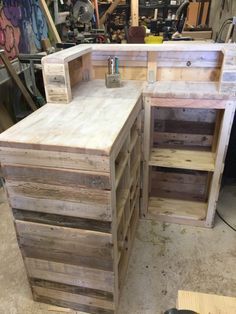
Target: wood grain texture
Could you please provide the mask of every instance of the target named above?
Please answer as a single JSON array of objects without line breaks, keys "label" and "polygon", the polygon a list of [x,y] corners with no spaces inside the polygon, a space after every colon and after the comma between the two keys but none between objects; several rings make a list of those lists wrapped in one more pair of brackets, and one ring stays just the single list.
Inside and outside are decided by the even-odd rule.
[{"label": "wood grain texture", "polygon": [[96,189],[107,190],[111,188],[110,178],[108,174],[104,174],[101,172],[94,172],[74,170],[63,170],[55,168],[41,167],[18,166],[14,165],[4,164],[3,169],[4,177],[8,180],[17,181],[21,181],[39,183],[43,183],[47,182],[47,184],[52,185],[67,186],[67,187]]},{"label": "wood grain texture", "polygon": [[[139,67],[131,67],[121,66],[119,67],[119,71],[123,80],[129,80],[146,81],[147,74],[146,73],[146,67],[140,65]],[[95,79],[104,79],[105,75],[106,72],[107,74],[107,65],[101,66],[100,65],[94,67],[94,71]]]},{"label": "wood grain texture", "polygon": [[214,222],[215,212],[217,204],[221,183],[221,179],[223,174],[224,166],[230,135],[233,122],[235,113],[235,102],[228,102],[224,113],[219,132],[219,134],[215,156],[215,172],[214,172],[210,187],[208,207],[207,215],[207,219],[206,223],[208,227],[212,227]]},{"label": "wood grain texture", "polygon": [[30,277],[35,278],[40,278],[44,280],[54,281],[63,283],[68,285],[81,286],[88,288],[96,289],[113,293],[112,284],[114,279],[112,272],[89,268],[72,265],[65,265],[67,264],[53,262],[30,258],[26,258],[25,261]]},{"label": "wood grain texture", "polygon": [[69,285],[53,281],[44,280],[35,278],[30,278],[30,282],[32,286],[36,287],[40,287],[50,289],[54,289],[58,291],[64,291],[70,293],[83,295],[93,297],[99,299],[110,301],[113,301],[113,293],[101,290],[93,289],[80,286]]},{"label": "wood grain texture", "polygon": [[2,163],[5,164],[20,165],[49,167],[63,169],[68,169],[83,170],[94,171],[109,172],[110,167],[109,160],[108,156],[100,156],[85,154],[80,154],[63,152],[32,149],[20,149],[8,147],[0,147],[0,158]]},{"label": "wood grain texture", "polygon": [[15,181],[7,180],[6,184],[9,194],[13,196],[20,195],[26,197],[33,197],[37,199],[50,199],[54,200],[54,199],[63,201],[76,202],[83,204],[87,204],[93,205],[98,204],[108,206],[110,206],[110,191],[81,188],[78,188],[52,185],[41,183],[36,183],[20,181]]},{"label": "wood grain texture", "polygon": [[172,199],[164,198],[156,198],[152,197],[154,198],[150,198],[148,212],[149,219],[151,217],[154,219],[161,215],[170,216],[176,218],[187,219],[204,220],[206,216],[206,214],[207,204],[202,202],[193,202],[189,201]]},{"label": "wood grain texture", "polygon": [[[48,104],[41,108],[31,115],[0,135],[0,145],[3,146],[30,149],[56,151],[97,155],[109,155],[112,146],[118,137],[124,125],[132,114],[137,102],[140,97],[140,89],[143,83],[135,82],[124,82],[123,87],[110,90],[105,87],[104,81],[94,81],[84,83],[76,90],[76,94],[70,106],[58,104],[52,105]],[[126,95],[125,101],[122,95]],[[93,93],[89,93],[92,89]]]},{"label": "wood grain texture", "polygon": [[85,311],[91,313],[97,313],[110,314],[114,313],[114,306],[113,302],[102,300],[97,299],[86,296],[81,296],[78,294],[74,294],[62,291],[32,286],[33,295],[36,301],[44,300],[48,300],[47,304],[48,303],[55,304],[62,303],[67,304],[70,308]]},{"label": "wood grain texture", "polygon": [[160,52],[156,52],[157,68],[164,67],[174,68],[183,67],[187,67],[191,69],[200,68],[220,68],[223,60],[223,53],[215,51],[194,51],[196,52],[190,51],[180,51],[182,52],[174,51],[167,51],[164,53]]},{"label": "wood grain texture", "polygon": [[71,228],[88,230],[109,233],[111,232],[111,223],[104,221],[98,221],[93,219],[89,219],[77,217],[73,217],[62,215],[36,212],[32,209],[31,211],[13,208],[13,215],[16,220],[38,223],[42,223],[42,224],[58,226]]},{"label": "wood grain texture", "polygon": [[[146,86],[143,90],[143,95],[148,97],[162,98],[166,98],[172,99],[199,99],[203,100],[204,99],[209,100],[208,104],[212,103],[212,106],[200,102],[196,102],[194,107],[194,101],[192,102],[192,106],[186,104],[186,107],[199,108],[222,108],[223,102],[218,102],[214,103],[213,99],[214,100],[223,100],[232,99],[232,95],[227,95],[227,93],[219,93],[219,84],[216,82],[196,82],[174,81],[161,81],[150,85],[150,84]],[[182,106],[178,106],[183,108],[185,102],[183,102]],[[165,102],[163,100],[163,107]],[[178,107],[177,103],[175,107]]]},{"label": "wood grain texture", "polygon": [[206,172],[191,171],[183,170],[179,170],[167,168],[158,168],[156,169],[152,169],[151,176],[151,183],[150,181],[151,189],[151,196],[154,197],[170,198],[182,200],[199,201],[206,201],[205,193],[207,182],[208,177]]},{"label": "wood grain texture", "polygon": [[194,42],[188,43],[183,42],[177,44],[173,42],[168,42],[161,45],[151,44],[147,45],[139,44],[124,44],[120,45],[114,44],[104,45],[88,44],[84,44],[73,47],[72,48],[57,52],[57,54],[50,55],[44,58],[44,63],[59,63],[64,64],[64,62],[68,62],[76,58],[89,52],[100,52],[104,53],[106,51],[115,53],[117,50],[127,52],[144,52],[151,51],[162,52],[166,53],[167,51],[174,52],[197,52],[195,51],[204,52],[223,52],[224,54],[229,51],[234,51],[231,44],[218,44],[216,45],[212,43]]},{"label": "wood grain texture", "polygon": [[198,67],[197,70],[197,77],[196,74],[196,68],[183,67],[179,67],[175,68],[169,66],[165,68],[163,67],[158,68],[157,75],[156,77],[157,81],[166,81],[174,83],[177,82],[182,81],[186,82],[187,85],[188,83],[189,82],[218,82],[221,74],[220,69],[216,68],[205,67],[203,68]]},{"label": "wood grain texture", "polygon": [[110,234],[91,230],[77,229],[52,225],[24,221],[20,220],[16,220],[15,223],[16,229],[19,236],[19,240],[22,245],[26,245],[27,243],[32,246],[34,242],[36,247],[46,247],[50,252],[50,248],[64,251],[73,253],[74,251],[77,252],[83,256],[90,256],[101,257],[106,256],[106,259],[110,258],[112,254],[111,251],[111,246],[112,238]]},{"label": "wood grain texture", "polygon": [[[162,94],[160,93],[157,97],[153,98],[151,98],[151,105],[153,106],[162,107],[166,107],[187,108],[193,108],[198,109],[202,108],[209,109],[224,109],[226,105],[226,101],[210,99],[209,100],[199,97],[195,94],[190,95],[190,98],[186,97],[187,99],[184,98],[184,92],[182,95],[179,89],[178,91],[179,92],[179,97],[176,95],[172,94],[172,98],[170,98],[171,94],[172,93],[167,92]],[[196,97],[198,99],[193,99]],[[174,98],[178,98],[176,99],[172,100]]]},{"label": "wood grain texture", "polygon": [[143,218],[147,214],[148,204],[149,191],[148,187],[149,179],[149,167],[150,153],[151,133],[151,124],[150,124],[152,112],[151,111],[150,100],[151,99],[147,98],[144,101],[144,119],[143,140],[143,178],[142,199],[141,214]]},{"label": "wood grain texture", "polygon": [[70,201],[62,199],[51,199],[41,196],[40,198],[33,196],[27,196],[19,191],[15,193],[10,192],[8,196],[10,206],[13,208],[19,208],[24,210],[33,211],[41,213],[50,214],[54,214],[71,217],[79,217],[83,218],[99,220],[104,221],[112,221],[112,209],[110,204],[99,204],[97,201],[94,205],[93,201],[89,202],[85,200],[83,204],[83,202]]},{"label": "wood grain texture", "polygon": [[214,153],[210,152],[205,152],[197,151],[199,152],[188,150],[182,150],[162,148],[158,148],[156,149],[152,149],[150,157],[149,165],[152,166],[166,167],[175,168],[195,170],[208,171],[215,171],[215,158]]},{"label": "wood grain texture", "polygon": [[197,292],[185,291],[178,291],[178,298],[177,303],[178,309],[182,309],[191,310],[203,314],[213,313],[224,314],[231,314],[236,312],[236,298],[224,296],[210,294],[206,294]]},{"label": "wood grain texture", "polygon": [[164,132],[154,132],[153,136],[153,140],[154,146],[158,146],[163,148],[168,146],[173,148],[182,147],[200,147],[198,148],[207,147],[207,148],[211,147],[212,141],[212,137],[211,135],[191,134],[184,134]]}]

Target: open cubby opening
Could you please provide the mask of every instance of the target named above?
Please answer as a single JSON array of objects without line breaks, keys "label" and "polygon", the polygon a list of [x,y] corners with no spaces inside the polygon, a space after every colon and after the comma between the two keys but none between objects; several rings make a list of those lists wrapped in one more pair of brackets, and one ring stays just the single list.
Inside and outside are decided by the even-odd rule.
[{"label": "open cubby opening", "polygon": [[213,109],[202,109],[180,108],[166,108],[154,107],[152,113],[153,124],[152,145],[155,148],[168,148],[183,149],[207,151],[211,151],[214,143],[214,137],[216,124],[218,121],[218,114],[219,110]]},{"label": "open cubby opening", "polygon": [[168,198],[180,200],[207,202],[208,200],[208,187],[210,183],[211,177],[211,173],[204,171],[189,170],[172,168],[152,167],[151,171],[150,180],[150,197],[155,197]]}]

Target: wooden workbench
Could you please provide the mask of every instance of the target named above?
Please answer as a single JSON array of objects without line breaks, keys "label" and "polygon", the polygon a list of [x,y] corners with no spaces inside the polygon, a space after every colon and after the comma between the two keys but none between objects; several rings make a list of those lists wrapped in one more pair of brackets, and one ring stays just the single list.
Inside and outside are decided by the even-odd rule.
[{"label": "wooden workbench", "polygon": [[[236,48],[232,45],[194,44],[159,45],[81,45],[43,58],[43,73],[48,104],[0,135],[0,159],[5,177],[9,203],[12,208],[18,240],[35,300],[91,313],[116,313],[121,289],[124,281],[139,214],[144,218],[209,227],[213,226],[215,210],[235,106],[236,84]],[[105,75],[108,56],[119,56],[122,87],[115,89],[105,89]]]}]

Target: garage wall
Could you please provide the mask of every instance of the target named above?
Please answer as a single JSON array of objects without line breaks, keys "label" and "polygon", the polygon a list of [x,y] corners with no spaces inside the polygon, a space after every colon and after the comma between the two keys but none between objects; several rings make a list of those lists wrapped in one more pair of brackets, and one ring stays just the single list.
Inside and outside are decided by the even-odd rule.
[{"label": "garage wall", "polygon": [[[225,19],[229,18],[233,16],[236,16],[236,1],[234,0],[227,0],[230,1],[232,4],[232,10],[229,11],[231,12],[227,12],[227,9],[225,9],[222,15],[221,20],[220,17],[221,4],[222,0],[212,0],[211,10],[210,19],[210,25],[213,29],[214,32],[213,37],[215,39],[216,34],[220,29],[221,26]],[[224,38],[225,33],[224,32],[223,37],[224,39],[225,37]]]}]

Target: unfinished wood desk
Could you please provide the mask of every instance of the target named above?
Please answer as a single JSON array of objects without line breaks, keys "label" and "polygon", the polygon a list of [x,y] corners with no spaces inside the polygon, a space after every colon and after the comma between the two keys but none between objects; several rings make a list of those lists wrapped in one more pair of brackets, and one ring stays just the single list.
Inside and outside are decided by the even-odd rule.
[{"label": "unfinished wood desk", "polygon": [[123,284],[139,214],[141,143],[140,137],[141,117],[141,107],[140,90],[143,82],[123,82],[123,87],[108,93],[103,81],[94,81],[87,83],[81,83],[70,105],[48,104],[1,135],[1,159],[10,204],[12,208],[18,240],[35,300],[92,313],[113,313],[117,307],[119,292]]},{"label": "unfinished wood desk", "polygon": [[[141,205],[141,217],[205,226],[212,226],[231,126],[235,108],[236,82],[236,49],[234,45],[198,44],[185,44],[141,45],[80,45],[48,56],[43,59],[43,73],[48,104],[0,135],[0,160],[4,174],[9,202],[12,208],[18,240],[35,300],[91,313],[117,313],[119,296],[124,280]],[[118,56],[120,60],[120,70],[123,86],[117,89],[105,89],[105,79],[108,56]],[[142,126],[144,106],[145,111],[144,118],[144,132]],[[140,166],[143,160],[142,177]]]}]

